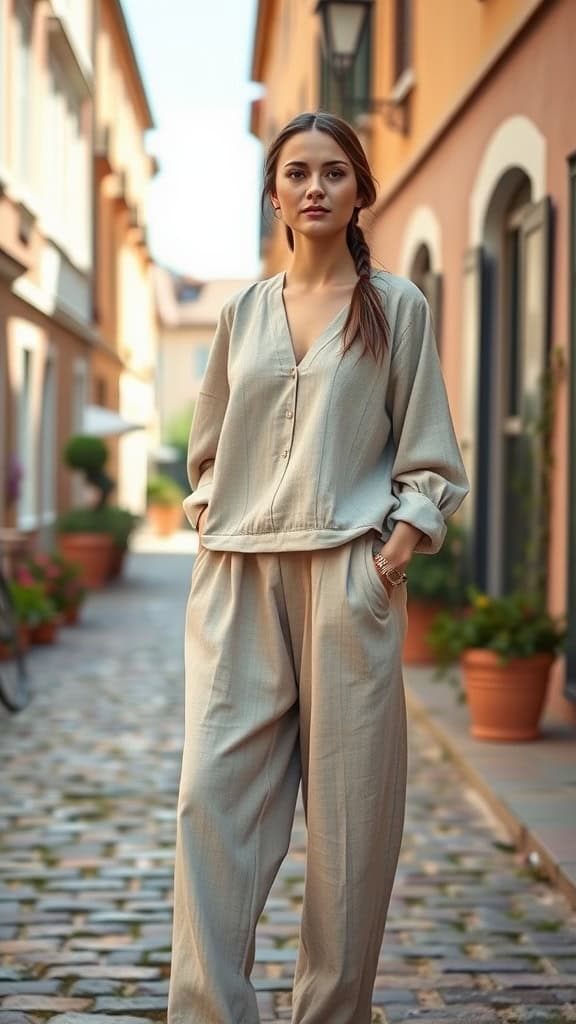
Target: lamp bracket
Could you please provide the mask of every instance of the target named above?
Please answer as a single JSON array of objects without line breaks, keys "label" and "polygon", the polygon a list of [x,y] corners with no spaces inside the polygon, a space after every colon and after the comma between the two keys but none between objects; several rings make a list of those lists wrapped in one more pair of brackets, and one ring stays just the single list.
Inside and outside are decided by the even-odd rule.
[{"label": "lamp bracket", "polygon": [[347,105],[360,108],[361,112],[381,114],[388,128],[402,134],[408,134],[408,109],[405,101],[400,102],[387,98],[359,98],[345,97],[343,102]]}]

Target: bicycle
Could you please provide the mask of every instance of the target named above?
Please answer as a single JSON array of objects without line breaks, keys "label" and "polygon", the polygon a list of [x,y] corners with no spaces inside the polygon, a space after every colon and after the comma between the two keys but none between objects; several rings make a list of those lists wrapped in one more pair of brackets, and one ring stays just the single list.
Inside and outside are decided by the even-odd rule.
[{"label": "bicycle", "polygon": [[0,701],[11,713],[16,713],[24,709],[30,700],[29,680],[23,648],[21,643],[15,611],[6,578],[0,568],[0,644],[7,650],[8,656],[0,661]]}]

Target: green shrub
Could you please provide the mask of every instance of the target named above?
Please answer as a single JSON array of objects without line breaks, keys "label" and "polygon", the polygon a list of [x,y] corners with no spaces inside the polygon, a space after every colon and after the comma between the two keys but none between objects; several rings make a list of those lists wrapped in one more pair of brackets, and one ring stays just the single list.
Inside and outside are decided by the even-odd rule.
[{"label": "green shrub", "polygon": [[73,508],[63,513],[58,519],[56,523],[56,528],[59,533],[110,533],[109,522],[103,508],[83,507]]},{"label": "green shrub", "polygon": [[189,405],[174,415],[168,423],[165,434],[165,438],[167,443],[177,449],[182,458],[186,458],[191,425],[194,413],[194,402],[190,402]]},{"label": "green shrub", "polygon": [[59,533],[104,533],[112,536],[116,545],[122,548],[126,548],[131,533],[139,521],[139,517],[128,510],[117,506],[105,506],[96,508],[91,507],[73,508],[62,514],[57,521],[56,526]]},{"label": "green shrub", "polygon": [[124,550],[127,548],[130,536],[140,521],[139,516],[124,508],[117,506],[106,506],[103,510],[116,546]]},{"label": "green shrub", "polygon": [[479,648],[490,650],[498,654],[504,663],[511,658],[526,657],[540,653],[557,654],[563,646],[566,635],[563,621],[550,616],[539,598],[516,591],[496,598],[483,593],[471,586],[468,590],[469,608],[459,614],[443,612],[436,616],[427,638],[441,667],[447,667],[459,658],[466,650]]},{"label": "green shrub", "polygon": [[450,607],[463,606],[467,600],[467,587],[469,583],[466,572],[465,555],[465,535],[463,529],[451,520],[447,524],[447,532],[442,548],[434,555],[415,553],[407,570],[409,598],[415,598],[425,603],[440,603]]},{"label": "green shrub", "polygon": [[157,474],[150,478],[147,485],[147,494],[148,504],[155,505],[171,506],[181,504],[184,497],[184,493],[182,489],[172,478],[164,474]]},{"label": "green shrub", "polygon": [[41,583],[37,582],[24,583],[12,580],[8,584],[15,611],[17,621],[22,624],[30,626],[36,626],[44,622],[52,620],[57,612],[54,604],[46,594]]},{"label": "green shrub", "polygon": [[64,458],[66,465],[73,469],[80,470],[88,474],[97,473],[102,470],[108,459],[108,451],[106,445],[100,438],[89,435],[77,435],[69,439],[64,449]]}]

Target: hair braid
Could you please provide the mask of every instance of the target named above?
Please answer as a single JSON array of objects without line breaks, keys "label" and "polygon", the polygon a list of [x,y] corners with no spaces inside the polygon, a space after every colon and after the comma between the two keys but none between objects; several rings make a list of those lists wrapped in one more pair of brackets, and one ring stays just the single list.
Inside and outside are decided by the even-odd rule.
[{"label": "hair braid", "polygon": [[359,279],[353,291],[350,308],[343,332],[344,337],[343,352],[347,352],[358,335],[363,342],[363,354],[368,350],[377,361],[382,359],[385,345],[378,344],[377,338],[383,337],[386,344],[389,332],[387,319],[378,290],[371,282],[371,258],[370,249],[363,232],[358,223],[359,212],[356,208],[347,230],[347,243],[355,264]]}]

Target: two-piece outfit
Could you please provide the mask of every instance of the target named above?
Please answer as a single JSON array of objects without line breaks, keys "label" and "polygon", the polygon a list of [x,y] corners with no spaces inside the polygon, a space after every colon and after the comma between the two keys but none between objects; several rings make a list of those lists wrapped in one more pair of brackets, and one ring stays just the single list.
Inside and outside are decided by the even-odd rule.
[{"label": "two-piece outfit", "polygon": [[370,1024],[372,991],[403,830],[406,782],[406,716],[400,657],[406,624],[406,586],[395,587],[390,598],[371,557],[402,519],[423,531],[416,551],[435,553],[444,540],[447,519],[463,501],[469,487],[455,435],[426,301],[413,283],[377,270],[370,277],[382,295],[391,341],[380,365],[356,342],[343,357],[341,340],[348,307],[342,309],[296,365],[283,299],[284,273],[254,284],[231,299],[222,310],[196,406],[187,456],[192,493],[183,504],[193,526],[203,505],[208,505],[201,548],[194,566],[186,616],[185,736],[178,803],[169,1024],[257,1024],[259,1017],[251,980],[256,926],[289,843],[298,787],[301,780],[307,827],[306,882],[293,1000],[293,1024]]}]

